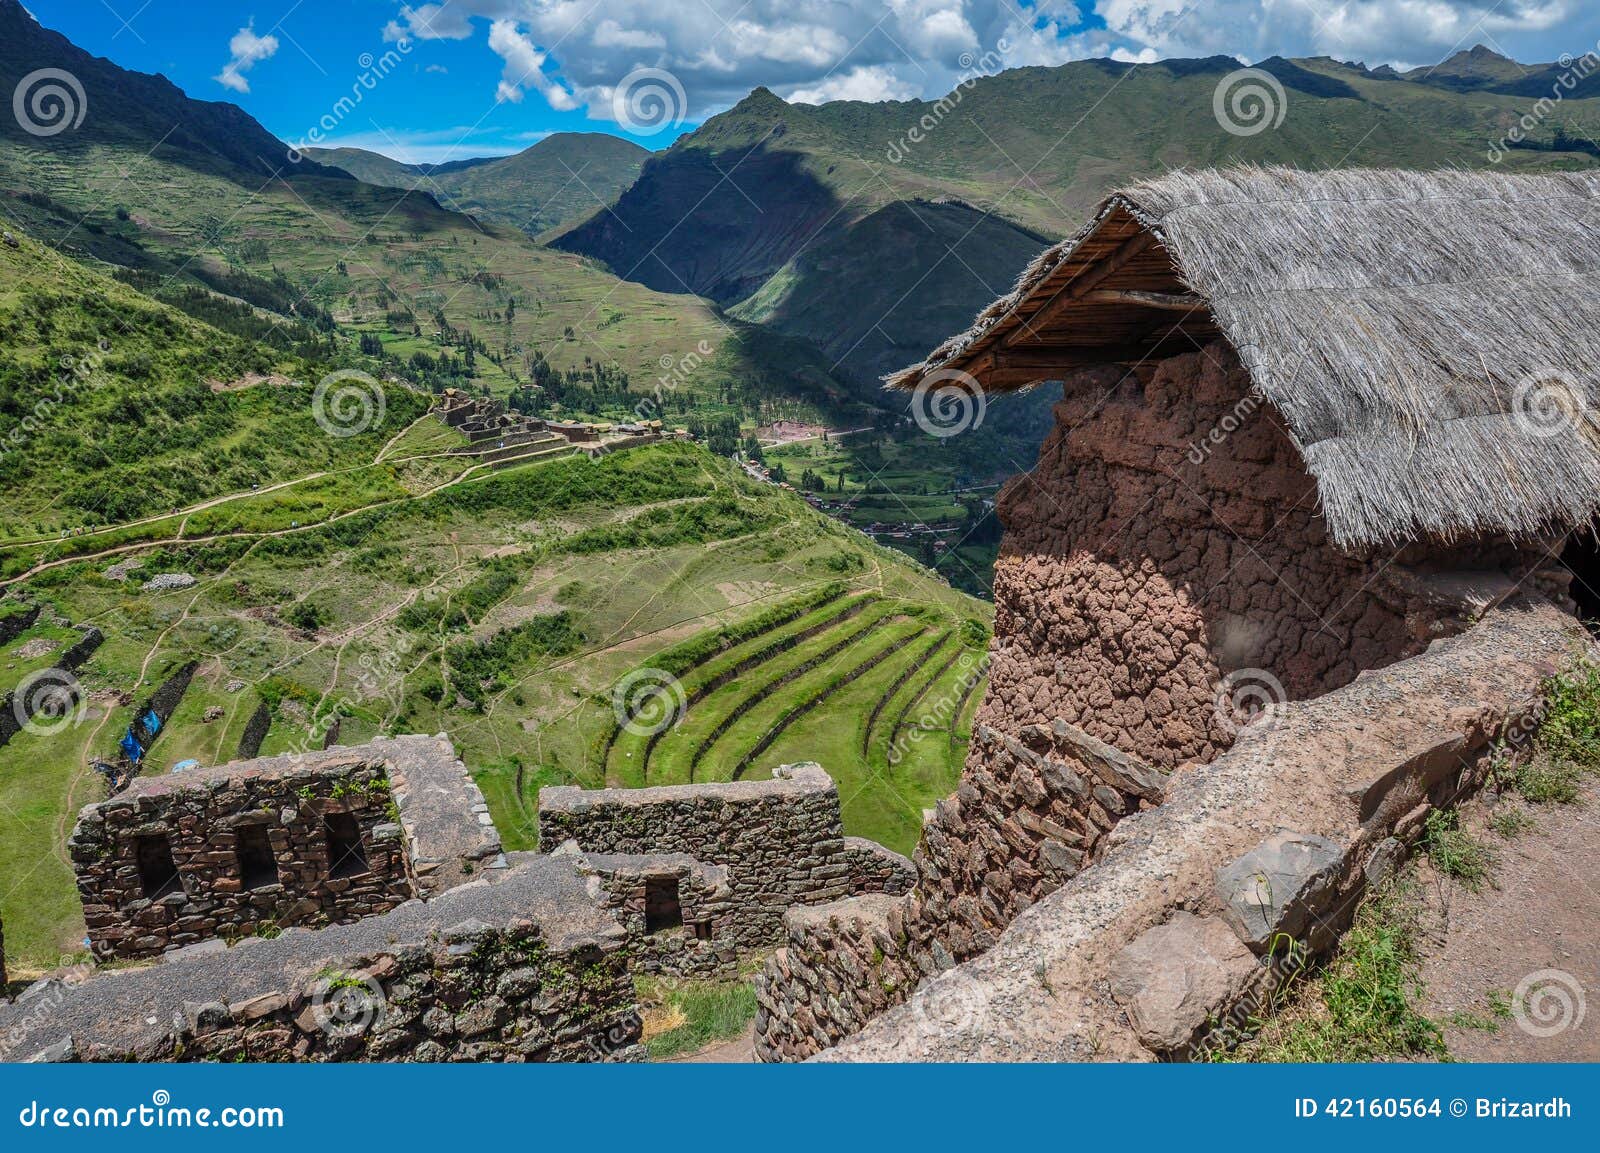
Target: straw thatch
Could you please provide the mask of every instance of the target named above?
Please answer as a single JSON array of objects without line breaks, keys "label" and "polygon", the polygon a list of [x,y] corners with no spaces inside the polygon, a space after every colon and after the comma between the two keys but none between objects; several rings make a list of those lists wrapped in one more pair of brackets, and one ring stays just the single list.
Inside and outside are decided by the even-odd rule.
[{"label": "straw thatch", "polygon": [[1318,485],[1332,536],[1343,546],[1500,534],[1525,538],[1589,521],[1600,507],[1597,369],[1600,365],[1600,174],[1510,176],[1452,171],[1428,173],[1364,170],[1306,173],[1276,168],[1173,173],[1110,197],[1084,232],[1035,259],[1012,293],[989,307],[970,330],[946,342],[924,362],[886,379],[900,389],[967,371],[989,390],[1063,377],[1073,364],[1139,361],[1190,349],[1220,336],[1233,345],[1260,395],[1279,410]]}]

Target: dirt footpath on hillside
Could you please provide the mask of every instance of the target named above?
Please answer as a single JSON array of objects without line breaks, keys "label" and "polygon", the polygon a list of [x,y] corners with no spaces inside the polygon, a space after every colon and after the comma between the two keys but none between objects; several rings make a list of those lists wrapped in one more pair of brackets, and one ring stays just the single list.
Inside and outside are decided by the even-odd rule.
[{"label": "dirt footpath on hillside", "polygon": [[1492,882],[1474,893],[1435,872],[1424,857],[1419,865],[1428,908],[1422,977],[1427,992],[1422,1011],[1442,1023],[1468,1016],[1480,1027],[1447,1024],[1446,1043],[1457,1060],[1480,1062],[1600,1061],[1600,791],[1595,776],[1585,777],[1579,804],[1525,805],[1508,797],[1499,804],[1522,807],[1536,825],[1510,840],[1489,829],[1493,808],[1481,801],[1462,808],[1462,825],[1496,854]]}]

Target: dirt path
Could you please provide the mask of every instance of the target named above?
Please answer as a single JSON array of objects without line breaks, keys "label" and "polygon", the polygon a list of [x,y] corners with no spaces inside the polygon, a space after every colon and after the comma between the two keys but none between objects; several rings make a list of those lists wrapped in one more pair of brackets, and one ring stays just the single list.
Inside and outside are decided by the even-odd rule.
[{"label": "dirt path", "polygon": [[756,1059],[754,1045],[754,1026],[753,1024],[737,1037],[729,1040],[716,1042],[702,1049],[673,1058],[668,1063],[753,1063]]},{"label": "dirt path", "polygon": [[1463,808],[1463,825],[1497,854],[1494,883],[1474,893],[1422,866],[1432,939],[1424,948],[1425,1013],[1442,1021],[1464,1013],[1486,1024],[1495,1019],[1490,996],[1515,1009],[1512,1016],[1499,1016],[1496,1028],[1448,1026],[1445,1041],[1458,1060],[1478,1062],[1600,1061],[1600,780],[1586,777],[1581,804],[1527,806],[1537,826],[1509,841],[1487,828],[1491,809],[1479,802]]}]

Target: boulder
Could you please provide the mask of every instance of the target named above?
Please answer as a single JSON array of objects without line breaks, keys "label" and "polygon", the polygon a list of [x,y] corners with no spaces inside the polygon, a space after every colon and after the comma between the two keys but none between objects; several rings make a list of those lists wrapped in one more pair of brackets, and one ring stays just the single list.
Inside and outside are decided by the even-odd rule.
[{"label": "boulder", "polygon": [[1343,849],[1337,842],[1318,836],[1281,830],[1216,872],[1216,894],[1221,903],[1223,916],[1248,946],[1258,953],[1267,951],[1280,933],[1300,939],[1334,898],[1344,862]]}]

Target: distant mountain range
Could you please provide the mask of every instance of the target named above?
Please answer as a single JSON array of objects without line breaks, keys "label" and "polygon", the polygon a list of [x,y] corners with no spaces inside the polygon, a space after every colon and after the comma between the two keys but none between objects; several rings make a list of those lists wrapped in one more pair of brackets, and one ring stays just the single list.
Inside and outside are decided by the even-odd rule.
[{"label": "distant mountain range", "polygon": [[601,133],[556,133],[514,155],[497,158],[474,158],[434,165],[402,164],[378,153],[352,148],[308,148],[304,153],[320,163],[340,168],[368,184],[429,191],[446,207],[511,225],[535,235],[581,220],[613,202],[637,178],[649,151],[623,138]]},{"label": "distant mountain range", "polygon": [[[115,175],[120,164],[172,166],[247,189],[262,202],[239,214],[215,185],[149,201],[142,230],[111,220],[96,234],[55,213],[76,244],[104,261],[209,266],[313,280],[311,296],[336,316],[369,317],[398,303],[420,315],[446,300],[454,324],[519,306],[507,356],[530,340],[592,343],[555,355],[608,356],[642,373],[680,336],[722,324],[716,346],[740,349],[730,372],[780,390],[787,375],[808,397],[845,394],[879,405],[878,376],[918,357],[1008,288],[1033,254],[1079,227],[1095,203],[1114,187],[1176,167],[1256,162],[1298,165],[1481,166],[1538,98],[1563,96],[1528,146],[1505,151],[1504,171],[1595,165],[1600,79],[1554,63],[1523,65],[1480,47],[1407,73],[1320,58],[1261,62],[1271,128],[1231,133],[1215,109],[1242,66],[1227,56],[1136,65],[1104,60],[1014,69],[967,82],[940,101],[793,105],[762,88],[656,155],[610,134],[558,133],[513,156],[410,166],[358,148],[311,149],[298,165],[286,160],[287,148],[235,105],[191,100],[164,78],[128,72],[37,25],[14,0],[0,0],[0,90],[42,65],[64,68],[80,80],[93,113],[75,130],[42,141],[0,117],[0,185],[46,191],[74,210],[141,187]],[[436,286],[447,261],[381,252],[340,263],[340,281],[317,271],[329,247],[306,244],[306,209],[331,213],[341,233],[404,223],[410,237],[451,236],[458,252],[471,215],[501,238],[506,224],[551,246],[520,244],[505,267],[548,280],[500,287],[498,269],[465,295]],[[682,315],[671,325],[621,323],[632,315]],[[594,300],[563,314],[546,309],[545,300]],[[612,296],[605,266],[638,295]],[[297,191],[275,196],[274,174]]]},{"label": "distant mountain range", "polygon": [[[1251,135],[1229,132],[1218,119],[1214,102],[1241,64],[1228,56],[1137,65],[1101,60],[1012,70],[971,81],[940,102],[790,104],[762,88],[646,163],[639,179],[615,204],[554,241],[558,247],[602,260],[619,275],[664,291],[698,292],[749,319],[816,342],[840,368],[863,381],[916,358],[1006,290],[1033,253],[1082,225],[1093,205],[1113,188],[1179,166],[1277,162],[1306,167],[1482,165],[1535,98],[1550,95],[1570,72],[1558,64],[1521,65],[1478,46],[1432,68],[1400,73],[1323,59],[1270,59],[1256,66],[1275,80],[1282,97],[1263,86],[1276,125]],[[1600,126],[1600,75],[1567,90],[1553,124]],[[1591,166],[1596,158],[1579,145],[1566,152],[1508,151],[1503,168]]]}]

